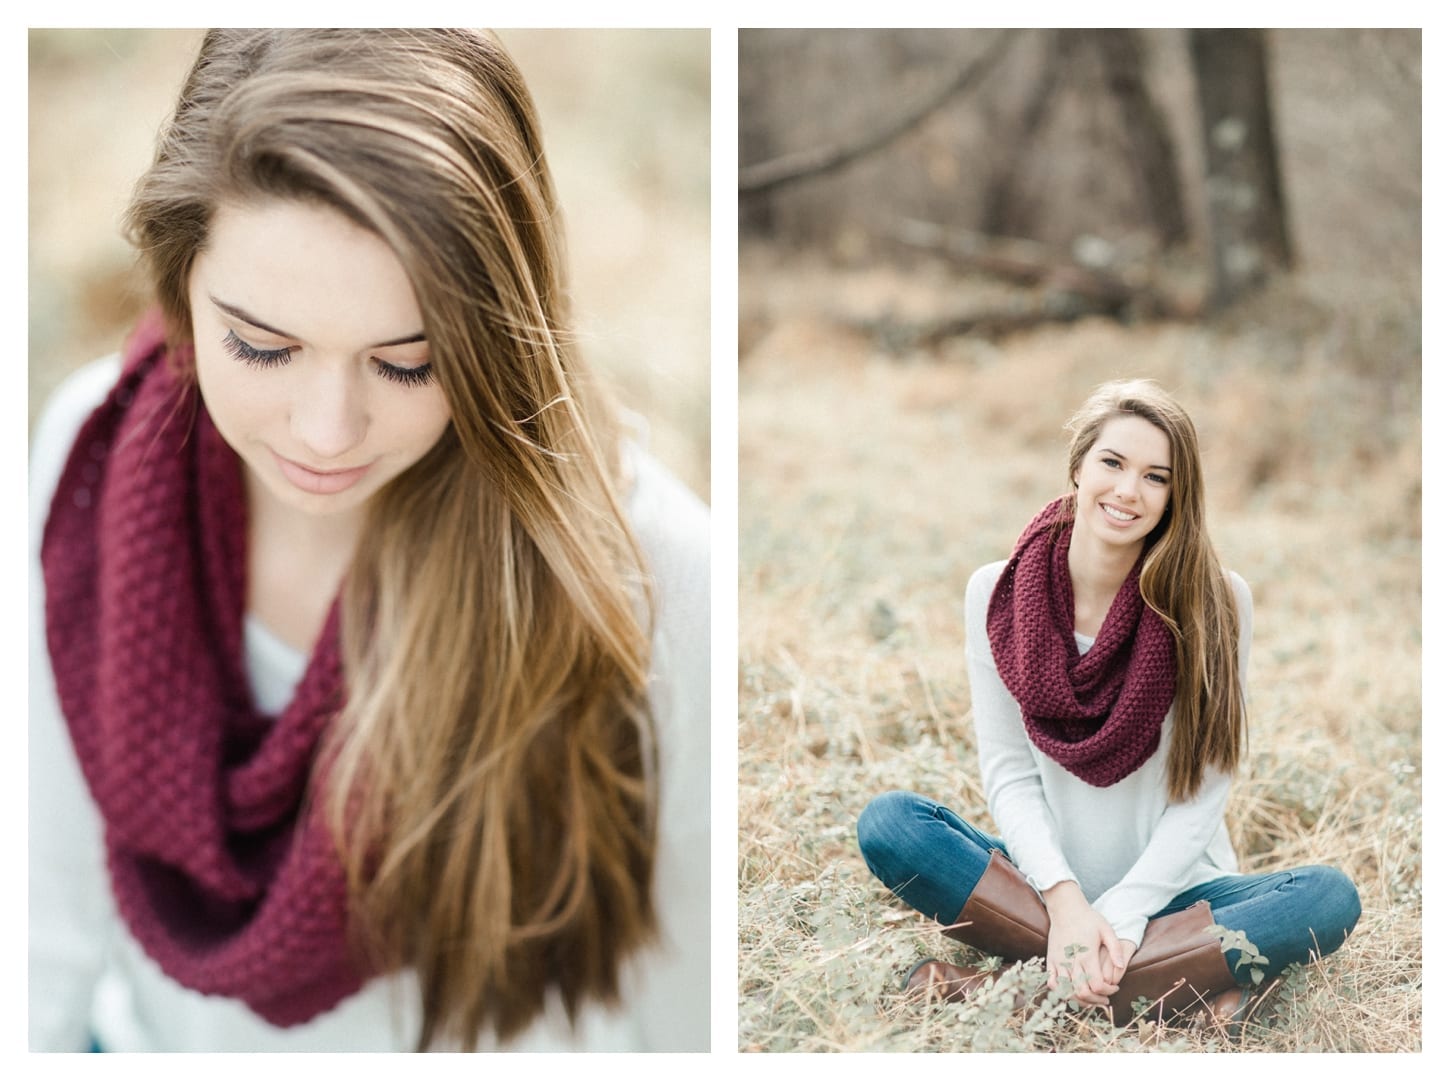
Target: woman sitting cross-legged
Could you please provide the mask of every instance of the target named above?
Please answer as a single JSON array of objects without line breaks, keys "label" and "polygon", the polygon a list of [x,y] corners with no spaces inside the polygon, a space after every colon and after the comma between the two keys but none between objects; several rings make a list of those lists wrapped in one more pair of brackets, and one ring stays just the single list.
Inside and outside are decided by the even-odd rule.
[{"label": "woman sitting cross-legged", "polygon": [[[1359,895],[1339,869],[1317,866],[1252,875],[1240,874],[1224,820],[1229,785],[1244,745],[1252,601],[1246,583],[1219,565],[1205,526],[1202,473],[1196,432],[1184,409],[1151,381],[1135,381],[1099,387],[1073,418],[1068,472],[1073,488],[1033,517],[1007,560],[980,568],[966,590],[967,657],[981,771],[998,837],[980,830],[931,798],[895,791],[873,799],[857,823],[860,848],[871,871],[909,905],[947,925],[945,934],[1009,962],[1044,957],[1049,990],[1066,983],[1083,1006],[1107,1007],[1118,1025],[1129,1021],[1144,998],[1159,1017],[1204,1016],[1240,1023],[1284,967],[1338,950],[1359,919]],[[911,971],[906,986],[949,997],[965,997],[993,976],[930,960]],[[1234,946],[1246,939],[1258,955]],[[1244,938],[1206,930],[1215,925]]]}]

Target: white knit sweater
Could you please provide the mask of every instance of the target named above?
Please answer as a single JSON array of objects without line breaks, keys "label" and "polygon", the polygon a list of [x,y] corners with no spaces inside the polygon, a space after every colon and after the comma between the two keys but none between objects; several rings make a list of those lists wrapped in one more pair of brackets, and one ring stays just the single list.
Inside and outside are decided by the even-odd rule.
[{"label": "white knit sweater", "polygon": [[[965,597],[967,662],[981,769],[992,818],[1015,863],[1039,892],[1067,879],[1078,882],[1088,900],[1122,938],[1139,944],[1147,919],[1183,890],[1238,870],[1223,817],[1231,776],[1208,768],[1196,797],[1176,805],[1167,799],[1167,755],[1175,719],[1172,709],[1165,720],[1158,748],[1144,764],[1117,784],[1101,789],[1079,779],[1043,753],[1028,738],[1018,704],[1003,683],[993,660],[986,625],[987,607],[1004,561],[983,566],[970,578]],[[1239,662],[1241,683],[1246,687],[1252,626],[1252,598],[1244,579],[1229,573],[1240,616]],[[1094,639],[1076,635],[1079,652],[1086,652]]]},{"label": "white knit sweater", "polygon": [[[411,974],[376,979],[334,1009],[299,1027],[281,1029],[264,1022],[237,1001],[197,994],[172,981],[143,953],[115,911],[104,861],[101,821],[79,769],[55,694],[44,630],[39,548],[51,497],[79,427],[112,386],[120,368],[115,356],[94,363],[70,377],[54,395],[36,431],[30,466],[31,605],[30,636],[29,1032],[31,1050],[85,1050],[93,1035],[106,1050],[411,1050],[419,1030],[418,995]],[[628,512],[651,569],[658,608],[651,694],[660,745],[661,813],[655,890],[661,945],[631,960],[623,974],[624,1002],[618,1010],[590,1007],[571,1032],[558,1002],[508,1050],[706,1050],[709,1044],[708,846],[709,593],[708,510],[652,458],[638,451]],[[289,700],[307,660],[250,617],[246,626],[246,663],[258,706],[274,714]]]}]

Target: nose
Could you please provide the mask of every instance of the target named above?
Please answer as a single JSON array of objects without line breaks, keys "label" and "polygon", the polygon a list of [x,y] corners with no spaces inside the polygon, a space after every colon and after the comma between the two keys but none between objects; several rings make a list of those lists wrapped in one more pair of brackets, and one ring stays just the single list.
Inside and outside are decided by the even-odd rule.
[{"label": "nose", "polygon": [[368,427],[368,413],[363,388],[345,364],[333,365],[317,362],[307,366],[307,377],[299,380],[292,405],[290,422],[292,435],[306,452],[313,457],[312,465],[324,465],[342,459],[362,443]]},{"label": "nose", "polygon": [[1126,502],[1135,502],[1138,496],[1139,479],[1124,469],[1119,475],[1115,487],[1115,496],[1120,500]]}]

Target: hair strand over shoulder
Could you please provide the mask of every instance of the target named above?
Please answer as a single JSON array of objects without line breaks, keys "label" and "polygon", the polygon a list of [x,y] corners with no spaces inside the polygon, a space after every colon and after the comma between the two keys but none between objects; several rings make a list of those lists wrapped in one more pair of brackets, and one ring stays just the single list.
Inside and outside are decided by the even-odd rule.
[{"label": "hair strand over shoulder", "polygon": [[471,1049],[486,1029],[505,1039],[529,1025],[555,992],[572,1018],[586,1001],[617,998],[623,961],[654,934],[655,734],[647,697],[651,604],[640,554],[624,514],[613,416],[576,354],[569,332],[559,212],[532,104],[518,69],[492,36],[468,31],[222,31],[209,32],[126,220],[176,341],[190,340],[187,282],[218,206],[281,199],[315,202],[378,234],[399,258],[416,291],[434,369],[452,412],[451,427],[427,456],[377,494],[344,587],[342,636],[348,696],[315,775],[351,886],[359,946],[375,968],[412,968],[422,989],[422,1047],[451,1042]]}]

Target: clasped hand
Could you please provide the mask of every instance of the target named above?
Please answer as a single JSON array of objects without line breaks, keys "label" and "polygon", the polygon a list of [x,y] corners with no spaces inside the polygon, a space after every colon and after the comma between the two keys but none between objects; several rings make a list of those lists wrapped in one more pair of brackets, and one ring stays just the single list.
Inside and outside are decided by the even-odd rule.
[{"label": "clasped hand", "polygon": [[1063,881],[1043,893],[1050,916],[1047,955],[1048,988],[1055,990],[1064,980],[1074,991],[1073,997],[1085,1005],[1108,1006],[1110,996],[1118,991],[1120,981],[1136,948],[1132,942],[1118,938],[1110,924],[1090,906],[1076,883]]}]

